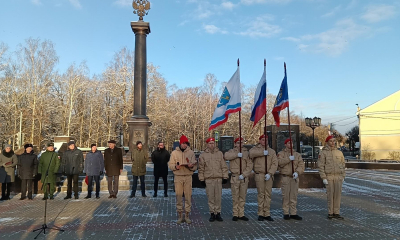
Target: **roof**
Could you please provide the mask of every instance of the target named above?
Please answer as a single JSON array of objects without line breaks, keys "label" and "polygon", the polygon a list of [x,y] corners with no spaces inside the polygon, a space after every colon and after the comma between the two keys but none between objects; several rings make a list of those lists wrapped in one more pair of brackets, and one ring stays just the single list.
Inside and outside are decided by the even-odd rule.
[{"label": "roof", "polygon": [[378,104],[379,104],[384,101],[388,99],[389,98],[396,96],[398,93],[399,97],[399,101],[400,99],[400,90],[399,90],[395,92],[380,100],[379,100],[372,104],[361,110],[360,109],[360,113],[367,112],[368,112],[368,108],[370,108],[375,105]]}]

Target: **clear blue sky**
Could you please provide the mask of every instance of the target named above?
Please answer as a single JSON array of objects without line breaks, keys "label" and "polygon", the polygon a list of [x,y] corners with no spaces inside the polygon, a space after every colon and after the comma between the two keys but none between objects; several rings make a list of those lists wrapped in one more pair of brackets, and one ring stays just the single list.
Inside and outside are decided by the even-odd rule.
[{"label": "clear blue sky", "polygon": [[[333,1],[323,0],[152,0],[150,13],[143,20],[150,22],[151,32],[147,37],[148,49],[148,62],[161,66],[159,70],[170,84],[174,83],[181,87],[200,86],[207,73],[214,73],[220,82],[228,80],[236,69],[236,59],[241,58],[241,83],[256,86],[263,72],[263,59],[267,58],[267,87],[273,94],[277,94],[283,75],[283,61],[287,63],[289,94],[291,110],[308,117],[320,116],[325,124],[335,122],[338,130],[344,132],[356,124],[356,103],[364,108],[400,89],[400,30],[400,1],[364,0]],[[60,59],[58,69],[63,73],[71,63],[86,60],[92,74],[101,73],[114,54],[124,46],[134,51],[134,35],[130,28],[130,22],[139,20],[132,12],[131,0],[2,0],[0,4],[0,41],[6,43],[13,52],[19,44],[29,37],[52,40]]]}]

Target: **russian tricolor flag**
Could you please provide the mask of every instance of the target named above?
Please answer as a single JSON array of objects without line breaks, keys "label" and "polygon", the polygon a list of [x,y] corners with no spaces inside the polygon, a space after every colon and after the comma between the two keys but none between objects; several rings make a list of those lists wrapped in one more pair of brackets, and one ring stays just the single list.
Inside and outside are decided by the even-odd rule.
[{"label": "russian tricolor flag", "polygon": [[262,117],[266,114],[266,67],[264,64],[264,71],[260,81],[257,87],[254,98],[254,105],[252,105],[251,110],[252,108],[251,115],[251,116],[250,120],[254,122],[253,127],[257,124]]}]

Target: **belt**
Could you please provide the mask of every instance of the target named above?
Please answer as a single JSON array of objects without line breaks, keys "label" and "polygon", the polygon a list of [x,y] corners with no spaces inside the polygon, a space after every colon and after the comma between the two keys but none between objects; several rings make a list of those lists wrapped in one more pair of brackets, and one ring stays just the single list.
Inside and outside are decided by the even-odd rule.
[{"label": "belt", "polygon": [[293,178],[293,176],[292,175],[288,175],[282,174],[282,176],[287,177]]}]

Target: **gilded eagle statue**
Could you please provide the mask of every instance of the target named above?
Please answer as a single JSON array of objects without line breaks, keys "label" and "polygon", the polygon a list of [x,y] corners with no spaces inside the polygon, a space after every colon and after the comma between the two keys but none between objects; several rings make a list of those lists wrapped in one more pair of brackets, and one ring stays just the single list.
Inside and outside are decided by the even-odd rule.
[{"label": "gilded eagle statue", "polygon": [[133,13],[138,15],[139,17],[139,21],[143,21],[143,16],[147,15],[149,10],[150,10],[150,2],[147,0],[133,0],[132,5],[133,9],[134,9]]}]

